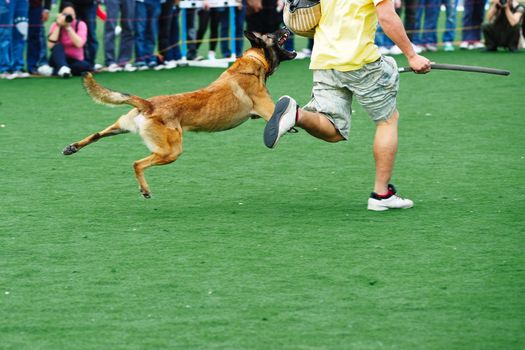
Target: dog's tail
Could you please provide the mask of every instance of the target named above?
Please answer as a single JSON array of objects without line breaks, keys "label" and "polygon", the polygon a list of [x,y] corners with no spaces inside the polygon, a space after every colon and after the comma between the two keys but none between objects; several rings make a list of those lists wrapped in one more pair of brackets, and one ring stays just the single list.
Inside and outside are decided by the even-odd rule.
[{"label": "dog's tail", "polygon": [[92,74],[88,72],[83,77],[83,84],[87,92],[95,102],[111,106],[127,104],[135,107],[144,113],[150,113],[153,109],[152,103],[140,97],[111,90],[103,87],[95,81]]}]

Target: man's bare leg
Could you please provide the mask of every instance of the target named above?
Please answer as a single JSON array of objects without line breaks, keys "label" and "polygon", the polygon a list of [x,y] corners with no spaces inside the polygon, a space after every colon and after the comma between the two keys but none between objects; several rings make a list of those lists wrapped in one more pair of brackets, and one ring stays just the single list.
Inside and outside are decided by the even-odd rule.
[{"label": "man's bare leg", "polygon": [[328,118],[324,115],[320,113],[316,112],[307,111],[299,108],[298,113],[297,126],[301,127],[314,137],[321,139],[328,142],[336,142],[344,140],[344,139],[339,132]]},{"label": "man's bare leg", "polygon": [[264,142],[267,147],[271,148],[275,148],[282,135],[286,134],[289,130],[295,126],[299,126],[315,137],[330,142],[336,142],[344,140],[337,129],[327,117],[320,113],[307,111],[302,109],[299,109],[295,100],[288,96],[282,96],[277,102],[272,116],[266,124],[264,132]]},{"label": "man's bare leg", "polygon": [[373,148],[376,168],[376,175],[374,188],[374,192],[378,194],[385,194],[389,191],[387,187],[392,175],[398,143],[398,123],[399,115],[397,109],[388,120],[379,122],[376,126],[376,131]]}]

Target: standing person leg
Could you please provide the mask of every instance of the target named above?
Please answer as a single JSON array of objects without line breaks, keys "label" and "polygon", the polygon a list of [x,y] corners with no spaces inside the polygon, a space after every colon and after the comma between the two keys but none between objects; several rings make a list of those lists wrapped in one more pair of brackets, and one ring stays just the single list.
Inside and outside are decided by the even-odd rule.
[{"label": "standing person leg", "polygon": [[45,76],[51,76],[53,73],[53,69],[49,66],[47,56],[47,38],[45,34],[45,29],[44,22],[48,20],[49,14],[49,9],[41,6],[32,6],[30,1],[29,14],[28,44],[26,58],[27,68],[30,74],[39,74]]},{"label": "standing person leg", "polygon": [[50,73],[50,66],[48,65],[47,50],[47,39],[45,26],[44,22],[48,20],[49,14],[49,9],[44,8],[41,15],[42,17],[40,29],[39,31],[40,39],[39,45],[40,51],[39,57],[37,65],[41,69],[40,74],[49,75]]},{"label": "standing person leg", "polygon": [[156,40],[158,36],[158,20],[160,13],[160,2],[155,2],[148,5],[148,17],[146,35],[145,45],[146,45],[147,64],[150,68],[157,65],[157,58],[155,54],[155,48]]},{"label": "standing person leg", "polygon": [[441,0],[431,0],[427,2],[427,6],[425,12],[424,28],[423,39],[424,44],[425,42],[425,47],[428,51],[435,52],[437,51],[437,26],[440,10]]},{"label": "standing person leg", "polygon": [[172,16],[171,20],[172,20],[170,28],[170,44],[169,42],[170,47],[167,58],[171,63],[172,65],[176,65],[176,61],[181,59],[180,45],[179,20],[178,22],[179,11],[175,4],[172,8]]},{"label": "standing person leg", "polygon": [[210,38],[209,47],[208,59],[215,59],[217,54],[216,55],[216,50],[219,38],[219,30],[218,32],[219,24],[219,13],[216,8],[212,8],[211,10],[210,8],[210,33],[209,40]]},{"label": "standing person leg", "polygon": [[416,31],[416,20],[418,5],[418,0],[404,0],[404,24],[407,35],[412,42],[414,42],[414,35]]},{"label": "standing person leg", "polygon": [[145,61],[146,57],[145,37],[147,16],[146,6],[144,2],[136,1],[135,4],[135,31],[134,29],[135,37],[135,65],[139,70],[148,69]]},{"label": "standing person leg", "polygon": [[[374,139],[373,150],[375,162],[375,175],[374,189],[368,201],[368,210],[381,211],[390,209],[411,208],[413,204],[412,200],[402,198],[396,195],[395,187],[390,184],[393,172],[398,146],[398,124],[399,114],[397,110],[397,94],[399,90],[399,75],[395,60],[390,57],[385,57],[377,61],[366,65],[358,72],[349,74],[349,85],[357,99],[371,118],[376,124],[376,131]],[[376,84],[369,84],[372,80]]]},{"label": "standing person leg", "polygon": [[106,20],[104,24],[104,54],[105,64],[108,68],[108,71],[113,72],[120,70],[116,63],[115,52],[115,41],[116,37],[115,30],[119,15],[119,6],[120,8],[119,0],[105,0],[106,10],[107,15]]},{"label": "standing person leg", "polygon": [[88,27],[88,35],[86,45],[87,51],[88,55],[85,60],[94,68],[96,63],[98,47],[98,43],[96,25],[96,17],[97,19],[96,13],[97,3],[95,2],[86,8],[87,14],[86,22]]},{"label": "standing person leg", "polygon": [[[423,48],[414,42],[420,41],[419,31],[420,27],[420,19],[417,18],[419,6],[418,0],[403,0],[404,16],[404,25],[407,35],[413,44],[413,47],[416,53],[421,53],[423,50]],[[393,45],[390,50],[391,55],[398,55],[403,54],[401,50],[397,45]]]},{"label": "standing person leg", "polygon": [[96,9],[97,5],[95,1],[91,3],[86,5],[76,5],[74,6],[77,18],[85,22],[87,26],[87,38],[86,43],[84,46],[85,60],[90,63],[93,67],[95,66],[96,56],[98,48],[98,43],[96,29]]},{"label": "standing person leg", "polygon": [[31,7],[30,5],[28,16],[28,29],[27,48],[26,55],[27,71],[31,74],[36,74],[40,59],[41,51],[40,44],[41,46],[41,31],[43,30],[42,19],[42,12],[43,8],[41,6]]},{"label": "standing person leg", "polygon": [[421,32],[423,16],[426,14],[427,8],[427,0],[419,0],[417,7],[415,18],[414,29],[414,31],[412,35],[412,42],[416,45],[423,47],[424,47],[425,42],[424,44],[423,39]]},{"label": "standing person leg", "polygon": [[[198,51],[202,43],[208,27],[210,20],[211,12],[215,10],[213,9],[201,9],[197,11],[198,22],[198,26],[196,36],[196,50]],[[212,39],[211,35],[210,34],[210,39]]]},{"label": "standing person leg", "polygon": [[486,0],[474,0],[473,6],[472,21],[472,44],[471,49],[481,49],[485,47],[481,41],[481,27],[483,22],[485,11],[485,6]]},{"label": "standing person leg", "polygon": [[456,19],[458,0],[444,0],[442,1],[445,5],[446,11],[446,22],[445,26],[446,28],[443,34],[444,51],[450,52],[455,50],[453,45],[455,40],[456,23]]},{"label": "standing person leg", "polygon": [[243,0],[241,7],[236,9],[236,15],[235,19],[236,25],[235,30],[235,34],[236,46],[235,44],[236,52],[236,56],[241,57],[243,53],[244,35],[245,18],[246,16],[247,1]]},{"label": "standing person leg", "polygon": [[187,39],[186,37],[187,43],[187,60],[195,60],[197,57],[197,53],[196,36],[197,32],[195,26],[196,9],[186,9],[186,19]]},{"label": "standing person leg", "polygon": [[133,52],[134,44],[133,22],[135,17],[135,0],[120,0],[120,15],[121,13],[120,25],[122,29],[120,36],[120,46],[118,58],[117,62],[119,66],[124,67],[124,71],[134,71],[135,69],[131,64]]},{"label": "standing person leg", "polygon": [[220,37],[221,41],[220,41],[222,57],[226,58],[231,58],[232,54],[230,47],[230,39],[229,12],[229,8],[222,8],[219,14],[219,19]]},{"label": "standing person leg", "polygon": [[12,38],[14,6],[13,3],[7,0],[0,0],[0,74],[0,78],[6,78],[11,67]]},{"label": "standing person leg", "polygon": [[468,49],[473,39],[472,29],[473,25],[473,10],[474,0],[464,0],[463,4],[464,8],[462,20],[462,41],[460,44],[460,49]]},{"label": "standing person leg", "polygon": [[396,109],[392,114],[390,118],[384,121],[378,122],[376,125],[376,131],[374,139],[373,150],[376,169],[376,174],[374,186],[374,192],[380,194],[384,194],[388,192],[388,185],[391,179],[398,146],[398,123],[399,115]]},{"label": "standing person leg", "polygon": [[12,65],[11,69],[13,73],[10,77],[14,78],[26,78],[30,76],[25,70],[25,50],[28,33],[28,17],[29,5],[28,0],[10,0],[15,2],[14,15],[14,22],[12,42]]},{"label": "standing person leg", "polygon": [[[158,21],[158,51],[160,59],[162,64],[166,61],[165,55],[166,56],[169,45],[170,33],[171,20],[172,12],[172,1],[168,0],[160,5],[160,13]],[[164,65],[159,65],[158,68],[165,68]]]}]

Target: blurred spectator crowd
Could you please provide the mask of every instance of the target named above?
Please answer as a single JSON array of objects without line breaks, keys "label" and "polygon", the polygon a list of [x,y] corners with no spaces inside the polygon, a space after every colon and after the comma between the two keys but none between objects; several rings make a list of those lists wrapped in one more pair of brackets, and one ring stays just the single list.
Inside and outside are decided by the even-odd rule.
[{"label": "blurred spectator crowd", "polygon": [[[230,32],[230,9],[226,7],[215,7],[212,0],[204,0],[201,8],[188,8],[184,18],[187,36],[187,51],[185,59],[181,53],[181,12],[179,0],[104,0],[102,4],[96,0],[71,0],[55,4],[60,9],[51,17],[52,0],[0,0],[0,78],[8,79],[25,78],[33,75],[48,76],[55,75],[65,78],[88,71],[103,70],[110,72],[171,69],[176,67],[182,60],[216,60],[219,56],[217,50],[219,44],[221,57],[233,59],[243,54],[243,30],[248,30],[263,33],[273,32],[282,25],[283,0],[237,0],[235,4],[235,33]],[[525,7],[515,0],[476,0],[394,0],[393,4],[404,21],[405,29],[417,52],[444,50],[448,52],[458,49],[495,51],[501,48],[513,52],[518,51],[523,44],[523,15]],[[377,27],[376,44],[383,55],[401,54],[401,50]],[[314,41],[309,39],[308,46],[299,53],[298,58],[309,57]],[[199,56],[199,48],[203,42],[208,42],[208,57]],[[97,37],[97,16],[105,24],[101,35]],[[98,48],[103,49],[104,65],[96,63]],[[292,35],[286,43],[286,49],[294,50],[294,40]],[[439,16],[444,16],[445,29],[438,29]],[[231,52],[230,39],[233,35],[235,39],[235,52]],[[457,18],[458,9],[462,10],[462,19]],[[456,39],[456,33],[459,29],[461,37]],[[52,24],[46,27],[46,22],[53,20]]]}]

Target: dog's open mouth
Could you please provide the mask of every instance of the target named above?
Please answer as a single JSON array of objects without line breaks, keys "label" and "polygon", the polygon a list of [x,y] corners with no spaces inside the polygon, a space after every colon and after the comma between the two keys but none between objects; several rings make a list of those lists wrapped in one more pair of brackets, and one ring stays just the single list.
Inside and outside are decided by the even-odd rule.
[{"label": "dog's open mouth", "polygon": [[284,45],[290,34],[288,30],[286,29],[282,29],[278,31],[277,39],[277,45],[279,49],[281,55],[282,55],[287,59],[292,59],[296,57],[297,54],[294,50],[293,52],[289,51],[284,48]]}]

